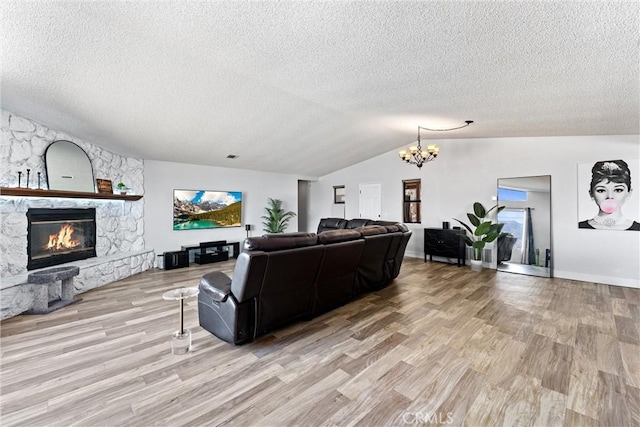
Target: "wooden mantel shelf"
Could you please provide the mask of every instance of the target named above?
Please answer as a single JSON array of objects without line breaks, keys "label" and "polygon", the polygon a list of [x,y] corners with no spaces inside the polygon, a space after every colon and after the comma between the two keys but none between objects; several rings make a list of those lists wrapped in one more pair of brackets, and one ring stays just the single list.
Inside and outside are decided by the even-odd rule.
[{"label": "wooden mantel shelf", "polygon": [[26,188],[18,188],[0,187],[0,196],[36,197],[39,198],[69,198],[92,199],[100,199],[119,200],[134,201],[139,200],[144,196],[140,195],[125,195],[105,193],[96,193],[72,191],[56,190],[32,189]]}]

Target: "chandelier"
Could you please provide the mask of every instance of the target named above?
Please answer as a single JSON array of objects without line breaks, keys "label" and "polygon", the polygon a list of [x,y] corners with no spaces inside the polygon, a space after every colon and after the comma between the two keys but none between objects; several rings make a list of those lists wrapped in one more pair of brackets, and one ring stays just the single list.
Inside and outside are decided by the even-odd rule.
[{"label": "chandelier", "polygon": [[438,132],[455,130],[467,127],[474,122],[470,120],[466,120],[464,125],[457,127],[445,129],[432,129],[419,126],[418,127],[417,145],[412,146],[407,150],[403,150],[399,151],[399,155],[402,160],[410,164],[414,164],[420,169],[424,163],[435,160],[439,154],[440,148],[437,144],[430,144],[423,148],[421,142],[420,130],[434,131]]}]

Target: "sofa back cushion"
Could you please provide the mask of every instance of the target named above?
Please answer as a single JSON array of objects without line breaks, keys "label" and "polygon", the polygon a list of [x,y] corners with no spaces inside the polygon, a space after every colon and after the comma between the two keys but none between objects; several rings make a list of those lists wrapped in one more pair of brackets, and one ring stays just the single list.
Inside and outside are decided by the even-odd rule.
[{"label": "sofa back cushion", "polygon": [[[316,286],[316,291],[313,312],[317,314],[346,303],[352,299],[355,293],[355,281],[356,273],[362,254],[365,242],[364,239],[360,238],[359,233],[351,231],[358,235],[357,240],[342,241],[324,245],[324,254],[318,275]],[[322,234],[331,233],[328,231]]]},{"label": "sofa back cushion", "polygon": [[412,232],[407,229],[404,233],[403,231],[399,246],[396,253],[393,265],[393,271],[392,269],[391,279],[395,279],[399,274],[400,270],[403,260],[406,248],[412,234]]},{"label": "sofa back cushion", "polygon": [[291,232],[287,233],[271,233],[263,234],[262,237],[267,238],[279,238],[300,237],[308,237],[312,238],[317,235],[315,233],[301,232]]},{"label": "sofa back cushion", "polygon": [[368,226],[357,229],[362,233],[365,244],[362,256],[358,265],[356,281],[356,293],[360,293],[378,289],[388,282],[385,273],[389,271],[385,266],[390,245],[395,233],[387,233],[386,229],[382,226]]},{"label": "sofa back cushion", "polygon": [[360,227],[356,229],[363,237],[366,236],[370,236],[382,234],[386,234],[388,232],[386,228],[386,227],[378,225],[369,225],[361,227]]},{"label": "sofa back cushion", "polygon": [[241,252],[237,258],[233,273],[233,278],[231,284],[231,291],[235,298],[240,303],[250,300],[258,296],[261,288],[266,268],[268,256],[266,252],[260,251],[255,251],[251,252]]},{"label": "sofa back cushion", "polygon": [[388,232],[400,232],[400,227],[397,225],[399,224],[390,224],[386,225],[382,225],[387,231]]},{"label": "sofa back cushion", "polygon": [[[391,281],[393,278],[394,267],[397,253],[398,253],[403,235],[404,234],[398,231],[388,233],[391,238],[390,242],[385,259],[384,274],[385,280]],[[390,226],[386,226],[387,228]]]},{"label": "sofa back cushion", "polygon": [[253,251],[257,250],[261,251],[270,252],[289,249],[316,245],[318,241],[318,236],[314,233],[289,233],[291,234],[268,235],[260,237],[252,237],[244,239],[243,247],[243,251]]},{"label": "sofa back cushion", "polygon": [[[324,246],[319,245],[267,252],[268,259],[264,276],[259,294],[257,310],[256,331],[260,334],[296,319],[307,317],[311,315],[317,275],[324,251]],[[268,239],[279,241],[280,239]]]},{"label": "sofa back cushion", "polygon": [[373,221],[372,220],[364,218],[355,218],[350,220],[349,220],[346,225],[347,230],[348,229],[356,229],[364,226],[369,224]]},{"label": "sofa back cushion", "polygon": [[395,225],[399,224],[398,222],[394,221],[374,220],[376,221],[371,221],[371,223],[367,225],[380,225],[384,226],[391,225]]},{"label": "sofa back cushion", "polygon": [[322,218],[319,223],[317,231],[318,234],[328,230],[344,229],[347,224],[347,220],[340,218]]},{"label": "sofa back cushion", "polygon": [[348,241],[360,239],[362,237],[360,232],[354,230],[350,230],[343,229],[339,230],[332,230],[326,231],[318,235],[318,239],[319,243],[324,244],[330,244]]}]

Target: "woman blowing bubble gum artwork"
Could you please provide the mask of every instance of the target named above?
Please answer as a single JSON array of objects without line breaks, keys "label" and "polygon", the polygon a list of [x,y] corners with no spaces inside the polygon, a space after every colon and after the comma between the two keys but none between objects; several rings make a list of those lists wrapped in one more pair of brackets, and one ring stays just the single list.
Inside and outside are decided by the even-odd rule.
[{"label": "woman blowing bubble gum artwork", "polygon": [[[631,172],[627,163],[621,160],[596,161],[591,170],[591,181],[588,194],[598,207],[598,212],[593,218],[579,222],[579,228],[588,229],[619,230],[631,230],[640,231],[640,223],[625,217],[622,212],[623,205],[632,194],[631,179]],[[635,214],[638,214],[637,207]]]}]

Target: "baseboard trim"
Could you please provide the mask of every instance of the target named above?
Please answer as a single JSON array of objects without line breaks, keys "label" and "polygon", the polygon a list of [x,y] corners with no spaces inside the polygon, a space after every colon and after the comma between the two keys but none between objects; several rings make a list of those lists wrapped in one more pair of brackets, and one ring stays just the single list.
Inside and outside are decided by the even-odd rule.
[{"label": "baseboard trim", "polygon": [[623,278],[617,277],[586,274],[575,272],[563,271],[555,269],[552,270],[554,278],[559,278],[595,283],[640,289],[640,280],[636,279]]}]

